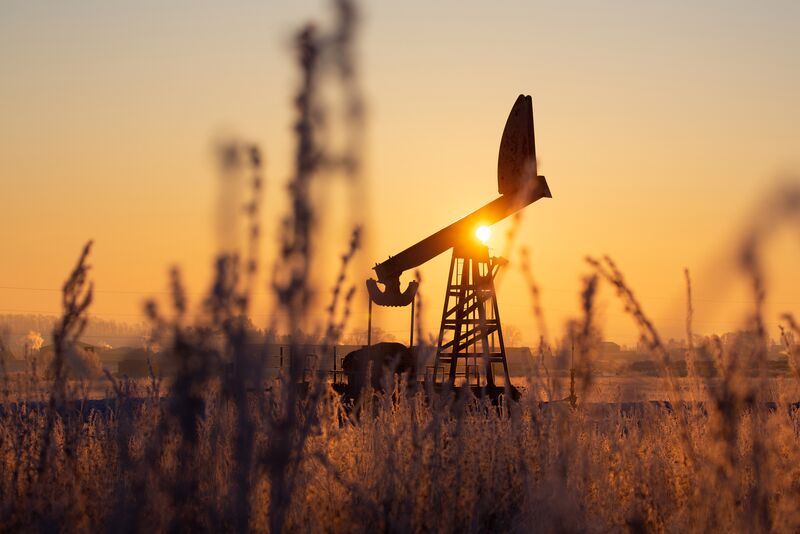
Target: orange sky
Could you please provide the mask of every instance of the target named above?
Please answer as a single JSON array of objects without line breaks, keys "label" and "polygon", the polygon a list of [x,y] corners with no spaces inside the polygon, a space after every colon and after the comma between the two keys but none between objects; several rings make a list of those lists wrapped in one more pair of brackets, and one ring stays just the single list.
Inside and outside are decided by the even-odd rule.
[{"label": "orange sky", "polygon": [[[369,183],[368,241],[355,281],[361,289],[370,266],[495,198],[498,141],[508,112],[519,92],[534,95],[539,172],[546,175],[554,197],[527,208],[517,244],[530,247],[552,337],[577,309],[584,255],[611,254],[666,337],[683,335],[683,267],[694,272],[698,332],[734,330],[751,300],[729,266],[732,247],[761,199],[781,175],[800,169],[800,33],[795,30],[800,8],[796,2],[664,2],[407,2],[367,4],[361,36],[362,82],[369,104],[367,172]],[[268,156],[264,225],[268,238],[276,234],[278,215],[286,212],[284,185],[291,170],[290,100],[296,79],[289,51],[290,31],[310,16],[324,21],[325,2],[268,3],[252,1],[231,6],[213,2],[51,4],[11,2],[0,19],[0,246],[0,313],[58,311],[58,289],[85,240],[93,237],[97,315],[125,321],[138,321],[144,297],[165,290],[168,265],[182,267],[193,293],[204,289],[215,245],[214,212],[217,184],[211,149],[215,140],[229,132],[259,142]],[[779,311],[800,312],[797,233],[783,232],[768,248],[771,333]],[[511,267],[500,290],[501,317],[525,332],[525,341],[537,339],[527,291],[516,267]],[[444,254],[423,268],[429,330],[438,322],[448,257]],[[606,290],[600,305],[606,337],[628,343],[637,338],[631,322]],[[393,310],[376,317],[376,324],[404,338],[406,312]],[[265,324],[269,313],[265,275],[256,321]],[[329,261],[335,266],[348,238],[342,233]],[[501,224],[491,242],[496,252],[503,249]],[[358,310],[351,327],[365,329],[364,310]]]}]

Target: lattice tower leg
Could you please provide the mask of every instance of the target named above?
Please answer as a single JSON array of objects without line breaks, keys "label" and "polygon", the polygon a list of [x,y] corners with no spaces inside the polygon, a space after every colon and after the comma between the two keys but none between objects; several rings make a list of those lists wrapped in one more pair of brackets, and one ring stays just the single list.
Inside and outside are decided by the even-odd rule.
[{"label": "lattice tower leg", "polygon": [[501,363],[506,384],[510,384],[507,361],[496,295],[493,280],[497,268],[489,257],[487,248],[465,250],[454,249],[451,261],[433,373],[434,380],[438,382],[440,370],[447,371],[447,381],[454,386],[458,377],[463,377],[467,385],[495,387],[494,364]]}]

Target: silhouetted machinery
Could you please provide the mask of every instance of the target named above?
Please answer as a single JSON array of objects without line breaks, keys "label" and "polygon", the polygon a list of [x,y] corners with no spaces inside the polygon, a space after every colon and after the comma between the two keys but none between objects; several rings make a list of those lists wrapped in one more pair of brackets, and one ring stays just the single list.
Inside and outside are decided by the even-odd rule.
[{"label": "silhouetted machinery", "polygon": [[534,136],[532,98],[521,94],[517,99],[507,120],[501,140],[498,164],[498,190],[501,196],[458,221],[442,229],[374,267],[378,279],[366,281],[370,300],[368,345],[371,345],[372,304],[397,307],[411,305],[411,345],[413,348],[414,302],[419,283],[412,281],[402,292],[400,278],[405,271],[416,268],[449,249],[453,249],[434,364],[426,376],[437,384],[446,383],[492,388],[498,386],[495,381],[495,366],[501,366],[505,385],[511,386],[494,283],[498,269],[506,263],[504,259],[490,256],[487,244],[490,226],[539,199],[551,196],[545,177],[538,175]]}]

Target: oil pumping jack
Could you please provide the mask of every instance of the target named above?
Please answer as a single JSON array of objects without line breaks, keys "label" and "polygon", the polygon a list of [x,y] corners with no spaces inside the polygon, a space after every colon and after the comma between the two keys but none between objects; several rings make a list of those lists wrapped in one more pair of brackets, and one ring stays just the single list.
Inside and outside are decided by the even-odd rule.
[{"label": "oil pumping jack", "polygon": [[402,292],[400,276],[406,271],[418,267],[449,249],[453,250],[433,367],[424,375],[436,385],[448,383],[454,387],[457,380],[470,387],[497,388],[494,365],[502,365],[503,387],[511,387],[494,281],[499,269],[507,263],[505,259],[490,256],[488,247],[489,227],[539,199],[552,197],[545,177],[537,174],[532,98],[526,95],[519,95],[508,117],[501,139],[498,161],[498,190],[500,196],[477,210],[373,267],[378,279],[366,280],[369,298],[368,346],[372,346],[372,304],[394,307],[411,306],[411,332],[409,349],[413,349],[414,303],[419,283],[412,280]]}]

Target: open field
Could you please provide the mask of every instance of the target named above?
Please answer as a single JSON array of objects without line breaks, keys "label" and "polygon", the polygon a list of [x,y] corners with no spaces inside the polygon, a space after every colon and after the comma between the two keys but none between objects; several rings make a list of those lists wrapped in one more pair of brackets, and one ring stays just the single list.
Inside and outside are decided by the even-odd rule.
[{"label": "open field", "polygon": [[[598,377],[593,379],[583,398],[586,402],[609,402],[664,401],[708,401],[714,399],[724,385],[722,379],[710,379],[700,380],[693,378],[675,378],[675,388],[666,383],[665,379],[657,377]],[[787,403],[800,401],[800,382],[794,377],[765,379],[763,386],[770,394],[770,399],[779,399]],[[559,393],[553,398],[563,398],[569,394],[569,378],[560,377],[553,380],[554,384],[538,383],[534,382],[534,387],[541,398],[547,398],[547,388]],[[513,383],[529,388],[527,379],[520,378]],[[755,383],[757,379],[749,379]]]},{"label": "open field", "polygon": [[[323,384],[298,398],[291,388],[241,396],[229,381],[212,385],[192,375],[182,375],[170,388],[172,396],[160,402],[152,396],[134,404],[126,402],[127,386],[120,383],[113,410],[80,417],[55,396],[56,413],[43,407],[4,413],[0,418],[0,491],[4,529],[120,530],[147,531],[172,529],[176,523],[190,530],[270,530],[360,532],[383,530],[457,532],[470,531],[528,531],[533,521],[539,531],[795,531],[800,525],[796,502],[800,495],[800,453],[796,445],[800,418],[788,409],[768,410],[747,400],[759,389],[724,389],[710,399],[704,411],[668,411],[646,407],[635,415],[612,410],[599,417],[589,401],[572,410],[566,402],[543,409],[531,392],[501,410],[465,399],[388,396],[365,397],[355,410],[345,409]],[[595,395],[612,402],[616,388],[630,386],[628,381],[610,380]],[[282,410],[288,400],[296,410]]]},{"label": "open field", "polygon": [[[712,401],[724,386],[722,379],[709,379],[681,378],[675,379],[675,389],[660,377],[604,377],[594,377],[587,389],[581,391],[581,401],[588,403],[622,403],[646,401]],[[570,393],[570,378],[562,376],[546,378],[512,376],[512,384],[527,395],[543,402],[564,400]],[[23,374],[16,374],[4,379],[5,399],[9,402],[47,402],[52,382],[41,379],[32,380]],[[68,386],[74,393],[74,398],[89,400],[115,399],[116,392],[111,381],[105,377],[70,382]],[[762,384],[770,399],[789,404],[800,401],[800,381],[793,377],[766,378]],[[132,397],[147,398],[152,385],[150,378],[129,379],[119,378],[119,382],[124,382]],[[158,385],[162,396],[167,396],[172,389],[174,381],[172,377],[158,378]],[[265,390],[274,387],[278,374],[274,371],[275,377],[262,383]],[[749,378],[751,389],[762,385],[758,379]],[[338,377],[337,381],[344,382],[345,377]],[[326,383],[331,384],[333,379],[328,378]],[[582,385],[578,382],[577,387],[582,389]]]}]

